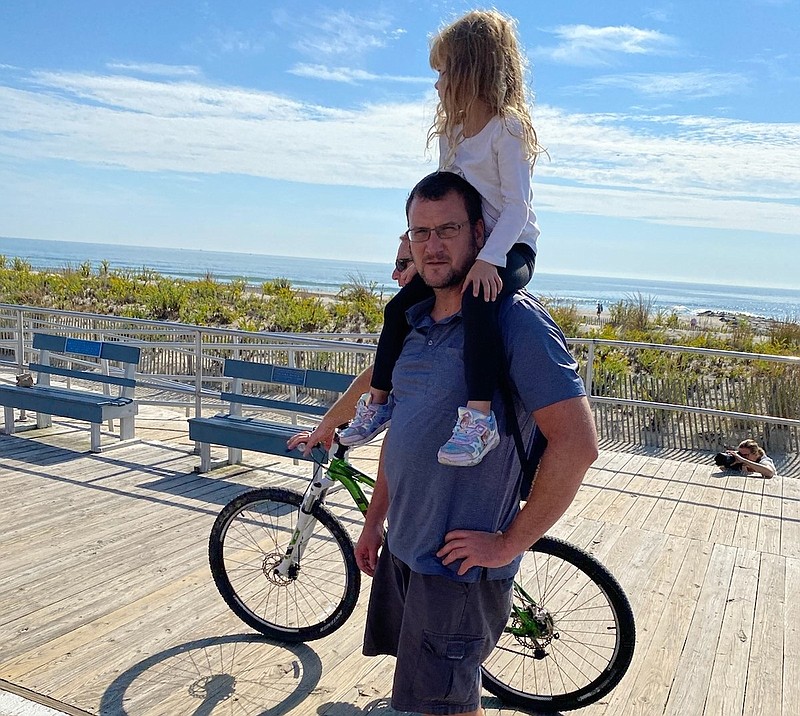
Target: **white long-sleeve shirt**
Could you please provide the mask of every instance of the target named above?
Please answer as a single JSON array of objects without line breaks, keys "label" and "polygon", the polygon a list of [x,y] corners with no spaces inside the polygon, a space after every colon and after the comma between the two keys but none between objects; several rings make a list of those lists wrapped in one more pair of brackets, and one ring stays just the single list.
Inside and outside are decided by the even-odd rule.
[{"label": "white long-sleeve shirt", "polygon": [[481,195],[483,216],[488,236],[478,258],[496,266],[505,267],[507,253],[515,243],[526,243],[536,252],[539,230],[533,209],[532,170],[514,121],[494,116],[477,135],[464,139],[456,146],[452,157],[448,157],[450,150],[448,139],[442,134],[439,139],[439,169],[459,174],[473,185]]}]

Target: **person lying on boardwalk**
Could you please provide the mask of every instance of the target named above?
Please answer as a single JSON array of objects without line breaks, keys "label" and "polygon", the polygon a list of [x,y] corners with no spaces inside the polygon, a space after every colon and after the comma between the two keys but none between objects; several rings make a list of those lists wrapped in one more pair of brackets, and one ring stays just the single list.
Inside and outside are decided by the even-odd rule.
[{"label": "person lying on boardwalk", "polygon": [[729,450],[726,452],[735,459],[733,469],[740,469],[744,475],[756,473],[768,479],[776,476],[777,474],[773,460],[767,456],[763,448],[754,439],[747,439],[738,444],[737,450]]}]

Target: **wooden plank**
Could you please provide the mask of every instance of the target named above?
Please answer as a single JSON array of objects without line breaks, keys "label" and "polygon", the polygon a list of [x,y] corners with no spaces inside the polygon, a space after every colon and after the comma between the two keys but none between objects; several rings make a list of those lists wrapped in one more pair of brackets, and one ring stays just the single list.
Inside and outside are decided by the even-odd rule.
[{"label": "wooden plank", "polygon": [[781,542],[781,555],[789,557],[800,558],[800,480],[781,477],[782,497]]},{"label": "wooden plank", "polygon": [[682,568],[692,542],[684,539],[667,537],[653,532],[644,533],[661,539],[652,543],[653,547],[638,574],[630,574],[627,569],[618,573],[625,583],[624,587],[630,599],[636,623],[637,643],[633,661],[627,674],[609,697],[595,707],[598,715],[625,713],[629,703],[633,700],[632,694],[640,673],[647,666],[645,656],[649,650],[653,636],[668,602],[668,598]]},{"label": "wooden plank", "polygon": [[624,518],[624,523],[628,526],[635,528],[645,528],[651,513],[665,489],[681,465],[678,461],[672,461],[655,458],[649,458],[640,468],[637,474],[628,485],[628,489],[636,495],[636,500]]},{"label": "wooden plank", "polygon": [[674,507],[663,529],[667,533],[679,536],[689,536],[689,529],[697,508],[697,500],[704,490],[706,481],[708,477],[708,466],[700,464],[686,466],[681,479],[686,481],[679,498],[674,499]]},{"label": "wooden plank", "polygon": [[702,584],[691,623],[686,633],[686,639],[674,672],[674,679],[663,716],[702,716],[712,674],[713,660],[708,656],[717,648],[727,596],[729,592],[737,550],[723,545],[714,545],[709,566]]},{"label": "wooden plank", "polygon": [[608,451],[602,450],[598,458],[589,469],[569,509],[570,513],[577,515],[583,508],[600,493],[603,487],[613,475],[616,465],[621,465],[628,456]]},{"label": "wooden plank", "polygon": [[689,483],[695,469],[682,463],[671,476],[661,493],[658,502],[654,505],[643,526],[647,529],[664,532],[686,488]]},{"label": "wooden plank", "polygon": [[712,542],[729,545],[734,545],[734,537],[743,495],[742,484],[742,476],[731,473],[724,473],[720,479],[723,483],[722,494],[709,538]]},{"label": "wooden plank", "polygon": [[782,477],[762,480],[762,500],[760,512],[756,545],[756,549],[761,552],[768,552],[774,554],[781,554],[781,529],[783,505],[783,485],[785,481]]},{"label": "wooden plank", "polygon": [[639,496],[634,485],[639,484],[641,489],[647,486],[645,479],[640,477],[642,470],[653,461],[646,456],[638,456],[636,460],[629,461],[624,471],[618,472],[614,479],[607,484],[606,490],[612,490],[611,499],[606,508],[599,516],[600,520],[622,524],[627,524],[627,515],[634,508]]},{"label": "wooden plank", "polygon": [[623,490],[631,478],[632,472],[645,461],[644,456],[632,455],[628,456],[621,454],[618,459],[610,461],[603,469],[603,474],[594,482],[599,489],[597,494],[581,510],[580,515],[588,519],[599,519],[616,497],[619,490]]},{"label": "wooden plank", "polygon": [[[784,599],[786,594],[785,579],[785,557],[764,553],[761,558],[750,661],[748,665],[743,716],[774,716],[782,713],[783,693],[783,670],[776,665],[784,663]],[[797,712],[796,708],[784,713],[788,716]],[[793,593],[792,598],[796,599],[797,595]]]},{"label": "wooden plank", "polygon": [[685,498],[696,500],[694,511],[686,533],[688,537],[705,541],[709,541],[724,493],[724,485],[716,475],[712,467],[697,473],[698,477],[697,488],[690,495],[684,494]]},{"label": "wooden plank", "polygon": [[739,549],[737,553],[730,589],[726,601],[720,637],[714,656],[709,690],[704,712],[705,716],[725,716],[729,714],[741,714],[743,708],[745,688],[752,643],[755,606],[759,571],[760,555],[755,552]]},{"label": "wooden plank", "polygon": [[687,540],[685,555],[675,580],[669,589],[661,611],[657,616],[657,625],[648,643],[638,646],[635,658],[638,665],[624,703],[617,703],[617,709],[608,711],[609,715],[623,713],[627,716],[650,716],[663,713],[669,697],[682,648],[687,638],[712,553],[712,545]]},{"label": "wooden plank", "polygon": [[742,491],[742,499],[739,509],[737,521],[733,539],[734,546],[750,549],[756,549],[759,524],[761,517],[761,508],[764,480],[743,476],[739,478]]},{"label": "wooden plank", "polygon": [[800,702],[800,559],[789,557],[785,559],[786,575],[785,579],[783,632],[784,638],[783,663],[783,687],[782,714],[788,716],[797,712]]}]

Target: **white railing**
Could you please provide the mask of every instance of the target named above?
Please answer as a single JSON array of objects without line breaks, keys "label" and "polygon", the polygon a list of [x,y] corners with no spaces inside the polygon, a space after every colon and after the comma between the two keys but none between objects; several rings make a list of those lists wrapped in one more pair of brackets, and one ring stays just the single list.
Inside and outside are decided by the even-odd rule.
[{"label": "white railing", "polygon": [[177,406],[199,416],[203,409],[219,405],[219,392],[223,381],[221,370],[225,358],[269,357],[269,361],[291,366],[322,367],[319,360],[326,359],[326,369],[355,374],[369,364],[376,345],[362,342],[365,336],[344,334],[333,340],[309,334],[261,333],[68,311],[56,311],[0,303],[0,367],[21,372],[32,358],[32,337],[35,332],[67,333],[97,340],[122,340],[143,350],[136,382],[144,389],[139,392],[141,404]]},{"label": "white railing", "polygon": [[[258,355],[259,359],[291,366],[312,367],[355,374],[371,362],[377,336],[358,334],[308,334],[255,332],[65,311],[48,310],[0,303],[0,367],[21,371],[30,359],[32,336],[35,331],[60,332],[103,340],[122,340],[142,348],[142,359],[137,379],[144,390],[140,391],[142,404],[180,406],[189,414],[200,415],[203,410],[220,406],[219,393],[222,386],[221,367],[225,357],[245,359]],[[633,352],[646,350],[691,355],[699,361],[721,358],[727,361],[753,362],[800,367],[800,357],[768,355],[671,345],[650,344],[596,339],[575,338],[568,340],[578,356],[587,391],[596,413],[606,415],[607,432],[617,432],[620,439],[632,439],[653,428],[664,412],[674,413],[686,421],[691,415],[717,423],[684,428],[689,432],[713,433],[716,437],[705,435],[702,441],[684,440],[685,445],[713,449],[738,425],[747,433],[752,425],[772,426],[793,435],[787,445],[797,445],[800,440],[800,420],[786,415],[774,415],[765,410],[755,412],[741,409],[735,404],[726,404],[723,408],[692,404],[688,401],[650,399],[612,394],[596,381],[603,370],[597,355],[610,349]],[[649,416],[647,426],[639,419],[625,428],[626,410]]]}]

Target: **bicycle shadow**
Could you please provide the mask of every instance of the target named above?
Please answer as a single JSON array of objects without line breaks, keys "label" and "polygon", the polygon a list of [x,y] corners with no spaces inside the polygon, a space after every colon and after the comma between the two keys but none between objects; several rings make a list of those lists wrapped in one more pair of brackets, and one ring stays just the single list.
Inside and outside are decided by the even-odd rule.
[{"label": "bicycle shadow", "polygon": [[241,716],[281,716],[300,705],[317,686],[322,672],[321,662],[317,654],[305,644],[286,644],[274,642],[252,633],[217,637],[209,637],[177,645],[143,659],[119,675],[102,694],[99,713],[111,716],[137,716],[142,713],[189,716],[209,716],[215,712]]}]

